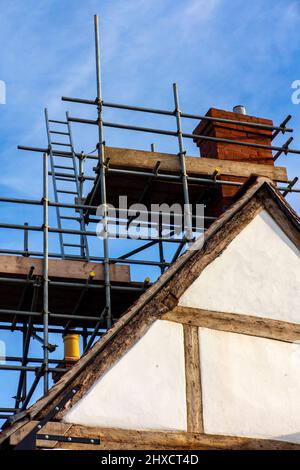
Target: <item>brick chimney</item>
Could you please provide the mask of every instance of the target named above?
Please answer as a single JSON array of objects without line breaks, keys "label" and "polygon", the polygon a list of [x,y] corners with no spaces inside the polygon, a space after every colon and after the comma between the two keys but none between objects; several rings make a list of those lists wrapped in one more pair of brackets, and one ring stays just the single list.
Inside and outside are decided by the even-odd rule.
[{"label": "brick chimney", "polygon": [[[196,135],[202,135],[244,142],[254,143],[271,146],[272,130],[255,128],[247,125],[247,123],[256,123],[264,125],[273,126],[272,120],[250,116],[242,113],[244,108],[240,106],[235,108],[241,112],[232,112],[214,108],[210,108],[206,114],[208,116],[237,121],[245,123],[245,125],[234,124],[202,119],[192,133]],[[201,157],[216,159],[216,167],[218,167],[218,160],[229,160],[239,162],[274,165],[272,157],[272,150],[219,142],[207,141],[194,137],[194,141],[199,148]],[[240,186],[219,185],[215,192],[213,197],[207,206],[207,213],[218,216],[230,205]],[[218,179],[244,182],[245,178],[235,176],[231,177],[220,175]]]}]

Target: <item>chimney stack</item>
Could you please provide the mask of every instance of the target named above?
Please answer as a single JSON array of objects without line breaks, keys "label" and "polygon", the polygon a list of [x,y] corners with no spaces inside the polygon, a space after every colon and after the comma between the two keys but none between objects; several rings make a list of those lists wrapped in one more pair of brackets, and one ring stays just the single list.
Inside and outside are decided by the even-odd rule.
[{"label": "chimney stack", "polygon": [[[193,134],[237,141],[253,143],[266,146],[271,146],[272,138],[272,130],[261,128],[249,127],[246,123],[255,123],[263,125],[272,126],[274,121],[268,119],[255,117],[246,115],[246,110],[244,106],[238,105],[233,108],[233,112],[212,108],[211,107],[205,115],[215,118],[238,121],[243,124],[233,124],[229,122],[225,122],[202,119],[193,132]],[[207,141],[195,136],[194,141],[199,148],[201,157],[216,159],[216,167],[218,167],[218,160],[230,160],[238,162],[274,165],[271,149],[267,149],[228,143],[219,141]],[[215,196],[211,201],[207,207],[207,213],[217,216],[221,214],[232,202],[236,193],[239,189],[239,186],[219,185],[215,192]],[[244,182],[246,178],[231,177],[220,175],[219,178],[225,181],[229,180],[233,181]]]}]

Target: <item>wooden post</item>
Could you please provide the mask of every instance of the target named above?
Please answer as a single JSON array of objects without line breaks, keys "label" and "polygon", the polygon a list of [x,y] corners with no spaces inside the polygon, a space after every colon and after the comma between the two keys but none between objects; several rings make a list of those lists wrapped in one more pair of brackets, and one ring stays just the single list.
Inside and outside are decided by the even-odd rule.
[{"label": "wooden post", "polygon": [[200,367],[199,344],[199,340],[198,327],[191,325],[183,325],[184,337],[185,368],[186,382],[186,395],[187,417],[187,432],[195,432],[202,433],[204,432],[203,425],[202,395],[201,386]]}]

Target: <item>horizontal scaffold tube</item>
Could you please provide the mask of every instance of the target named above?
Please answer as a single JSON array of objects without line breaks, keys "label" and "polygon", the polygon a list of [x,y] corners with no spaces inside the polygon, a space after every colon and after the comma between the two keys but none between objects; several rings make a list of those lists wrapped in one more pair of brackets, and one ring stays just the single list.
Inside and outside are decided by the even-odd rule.
[{"label": "horizontal scaffold tube", "polygon": [[[285,125],[275,126],[265,124],[248,122],[241,122],[241,121],[215,117],[204,115],[197,115],[189,113],[180,112],[180,117],[189,119],[198,120],[202,120],[218,122],[231,124],[238,125],[260,129],[269,130],[273,130],[278,131],[283,133],[288,132],[293,132],[293,128],[287,128]],[[149,113],[161,115],[171,116],[175,116],[175,111],[163,110],[162,109],[143,107],[102,101],[102,106],[105,107]],[[68,97],[63,96],[61,100],[65,101],[79,103],[84,104],[95,105],[99,104],[97,100],[92,100]],[[284,120],[285,124],[290,120],[291,116],[290,115]]]}]

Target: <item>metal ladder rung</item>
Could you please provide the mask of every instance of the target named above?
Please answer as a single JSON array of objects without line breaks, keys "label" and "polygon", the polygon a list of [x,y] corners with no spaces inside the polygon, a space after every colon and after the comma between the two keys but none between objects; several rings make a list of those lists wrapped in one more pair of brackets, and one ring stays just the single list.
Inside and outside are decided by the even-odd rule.
[{"label": "metal ladder rung", "polygon": [[77,247],[81,248],[82,246],[77,244],[65,243],[62,245],[70,247]]},{"label": "metal ladder rung", "polygon": [[57,193],[70,194],[77,195],[77,192],[64,190],[57,190]]},{"label": "metal ladder rung", "polygon": [[69,135],[69,133],[67,132],[58,131],[50,130],[52,131],[48,131],[52,134],[67,135]]},{"label": "metal ladder rung", "polygon": [[77,217],[67,216],[61,216],[61,219],[72,220],[78,221],[79,219]]},{"label": "metal ladder rung", "polygon": [[56,142],[52,142],[52,145],[57,145],[71,147],[71,145],[66,143]]},{"label": "metal ladder rung", "polygon": [[54,123],[60,124],[64,124],[66,125],[68,124],[67,121],[53,120],[49,119],[49,122]]},{"label": "metal ladder rung", "polygon": [[54,168],[65,169],[73,170],[74,172],[74,169],[75,168],[66,166],[60,165],[54,165]]},{"label": "metal ladder rung", "polygon": [[73,154],[70,152],[66,152],[66,153],[62,155],[58,149],[52,149],[52,155],[56,157],[65,158],[69,158],[73,159]]},{"label": "metal ladder rung", "polygon": [[73,183],[74,181],[76,184],[76,179],[72,179],[65,177],[61,177],[57,176],[56,179],[56,181],[64,181]]},{"label": "metal ladder rung", "polygon": [[64,178],[66,178],[66,180],[71,180],[76,181],[76,178],[74,174],[60,173],[52,172],[48,172],[48,175],[51,176],[51,175],[56,177],[58,179],[59,177]]}]

